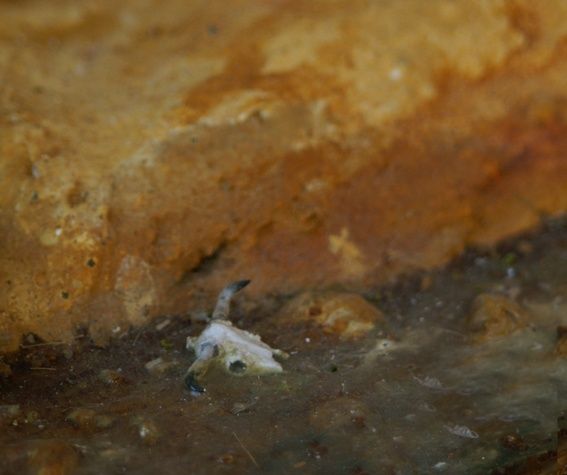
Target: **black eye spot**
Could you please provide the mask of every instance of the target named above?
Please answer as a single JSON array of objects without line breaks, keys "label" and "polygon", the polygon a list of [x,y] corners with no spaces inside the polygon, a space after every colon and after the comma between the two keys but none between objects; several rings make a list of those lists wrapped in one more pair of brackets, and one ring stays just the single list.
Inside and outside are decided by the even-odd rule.
[{"label": "black eye spot", "polygon": [[206,392],[205,391],[205,389],[198,383],[194,373],[188,373],[185,378],[184,381],[187,388],[188,389],[193,392],[200,393]]},{"label": "black eye spot", "polygon": [[87,264],[88,267],[92,267],[91,268],[96,266],[96,261],[95,263],[94,259],[90,258],[91,259],[88,259],[86,264]]},{"label": "black eye spot", "polygon": [[240,360],[236,360],[232,362],[231,361],[229,368],[230,371],[234,373],[239,374],[243,373],[246,371],[247,365],[243,362]]}]

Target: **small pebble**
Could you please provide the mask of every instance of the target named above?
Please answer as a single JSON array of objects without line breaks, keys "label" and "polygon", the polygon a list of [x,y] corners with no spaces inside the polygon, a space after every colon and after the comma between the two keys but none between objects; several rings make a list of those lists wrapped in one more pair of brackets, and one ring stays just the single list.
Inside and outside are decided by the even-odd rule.
[{"label": "small pebble", "polygon": [[9,424],[13,424],[13,421],[17,423],[16,418],[21,414],[21,410],[19,405],[0,405],[0,424],[4,423]]},{"label": "small pebble", "polygon": [[86,408],[76,408],[67,415],[66,420],[77,429],[90,429],[94,427],[94,420],[97,414],[94,410]]},{"label": "small pebble", "polygon": [[106,415],[97,415],[94,420],[95,426],[100,429],[106,429],[112,427],[114,424],[115,420],[112,416]]},{"label": "small pebble", "polygon": [[179,364],[177,360],[167,360],[161,357],[159,357],[150,361],[145,364],[145,368],[151,373],[156,374],[162,374],[175,367]]},{"label": "small pebble", "polygon": [[73,348],[70,346],[65,346],[62,351],[63,355],[67,360],[71,360],[73,358],[74,354]]},{"label": "small pebble", "polygon": [[36,422],[39,418],[39,414],[38,412],[34,410],[31,410],[27,412],[25,416],[25,421],[28,423],[32,423]]},{"label": "small pebble", "polygon": [[32,334],[28,334],[25,336],[25,340],[26,344],[32,345],[36,343],[36,340],[34,335]]},{"label": "small pebble", "polygon": [[126,379],[119,371],[107,369],[103,369],[99,374],[99,379],[106,384],[110,385],[119,384],[126,382]]},{"label": "small pebble", "polygon": [[160,433],[157,427],[153,421],[143,418],[139,416],[135,416],[132,420],[133,423],[137,429],[140,438],[145,444],[152,445],[156,443],[159,438]]},{"label": "small pebble", "polygon": [[114,461],[127,459],[129,455],[129,450],[122,448],[111,447],[111,448],[104,449],[99,452],[99,454],[102,458]]}]

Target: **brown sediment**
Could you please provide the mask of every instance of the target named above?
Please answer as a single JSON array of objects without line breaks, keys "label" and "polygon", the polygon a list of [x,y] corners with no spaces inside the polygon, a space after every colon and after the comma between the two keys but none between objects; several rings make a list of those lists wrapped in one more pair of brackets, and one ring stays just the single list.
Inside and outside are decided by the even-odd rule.
[{"label": "brown sediment", "polygon": [[[188,335],[196,337],[206,330],[205,324],[189,318],[166,318],[140,329],[124,330],[103,349],[84,336],[71,344],[47,344],[28,334],[21,351],[0,357],[0,445],[1,473],[111,473],[117,470],[130,473],[292,473],[299,469],[305,473],[334,473],[343,466],[347,473],[407,473],[418,472],[525,474],[554,473],[565,464],[565,420],[562,403],[565,399],[564,324],[567,307],[567,270],[563,264],[567,251],[567,219],[551,221],[544,229],[485,252],[470,252],[443,270],[426,272],[364,295],[331,291],[248,301],[244,292],[234,303],[231,322],[289,353],[277,375],[236,375],[223,365],[212,365],[201,378],[207,392],[198,396],[184,388],[183,379],[194,357],[186,348]],[[346,315],[355,327],[342,326]],[[206,308],[210,310],[216,304],[212,298]]]}]

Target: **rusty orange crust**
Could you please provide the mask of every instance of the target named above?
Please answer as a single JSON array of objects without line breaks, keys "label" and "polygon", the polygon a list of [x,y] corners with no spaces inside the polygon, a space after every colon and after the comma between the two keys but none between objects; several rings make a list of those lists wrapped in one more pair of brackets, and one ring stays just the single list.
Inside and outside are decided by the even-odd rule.
[{"label": "rusty orange crust", "polygon": [[0,349],[16,349],[21,333],[33,332],[48,340],[72,338],[75,327],[85,325],[98,342],[164,312],[180,313],[204,305],[230,280],[253,277],[252,298],[276,292],[292,292],[339,283],[357,289],[377,285],[414,270],[441,266],[470,245],[488,245],[538,224],[542,216],[561,214],[567,209],[567,59],[565,52],[567,9],[561,0],[542,3],[536,8],[526,1],[475,2],[435,0],[379,3],[326,1],[234,1],[230,10],[221,2],[96,2],[62,2],[50,10],[40,2],[8,3],[0,5],[0,74],[4,86],[0,96],[0,168],[3,190],[0,196]]}]

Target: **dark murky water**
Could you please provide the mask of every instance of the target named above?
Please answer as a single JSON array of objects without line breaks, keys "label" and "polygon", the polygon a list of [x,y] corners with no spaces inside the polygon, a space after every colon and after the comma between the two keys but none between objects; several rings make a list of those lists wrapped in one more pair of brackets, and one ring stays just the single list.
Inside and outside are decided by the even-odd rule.
[{"label": "dark murky water", "polygon": [[[355,342],[344,342],[311,328],[290,325],[288,329],[270,325],[270,315],[282,302],[262,303],[248,315],[235,318],[239,325],[261,334],[264,340],[291,353],[283,374],[260,377],[229,377],[219,369],[206,375],[207,393],[196,398],[183,387],[182,377],[192,358],[183,346],[186,335],[199,333],[203,327],[184,318],[163,318],[164,325],[135,331],[103,349],[91,346],[85,337],[74,347],[42,344],[30,339],[20,355],[12,357],[13,375],[0,383],[0,465],[2,473],[200,473],[413,474],[558,473],[567,456],[560,445],[567,428],[561,416],[567,393],[566,341],[562,347],[558,335],[567,324],[567,225],[565,220],[554,222],[537,235],[519,239],[487,255],[471,253],[447,269],[409,278],[394,286],[364,295],[387,315],[388,325]],[[512,323],[503,335],[472,331],[470,321],[473,300],[480,294],[499,295],[513,307],[503,309]],[[514,304],[530,319],[526,326],[517,321]],[[161,356],[161,364],[149,371],[144,365]]]}]

